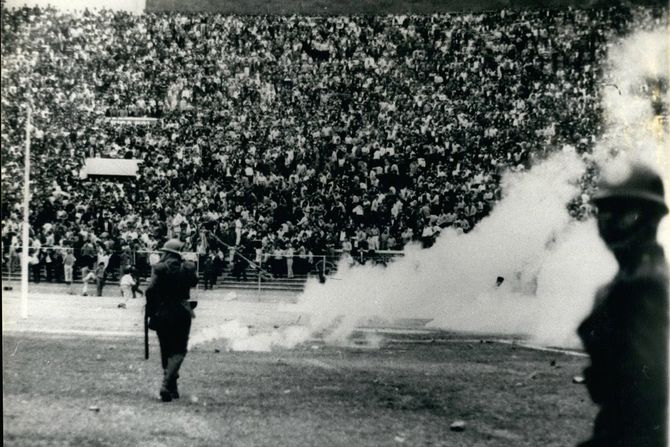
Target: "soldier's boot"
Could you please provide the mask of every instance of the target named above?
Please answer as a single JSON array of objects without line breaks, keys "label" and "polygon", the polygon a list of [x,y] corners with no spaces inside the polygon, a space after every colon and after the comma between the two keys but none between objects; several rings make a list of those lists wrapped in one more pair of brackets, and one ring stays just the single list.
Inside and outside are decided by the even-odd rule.
[{"label": "soldier's boot", "polygon": [[162,402],[168,402],[172,401],[172,397],[170,392],[168,388],[168,384],[164,374],[164,379],[163,379],[159,393]]},{"label": "soldier's boot", "polygon": [[178,372],[184,359],[184,355],[180,354],[169,356],[165,370],[164,376],[160,391],[160,397],[163,402],[170,402],[174,398],[178,398],[178,393],[176,383],[178,376]]},{"label": "soldier's boot", "polygon": [[173,400],[174,399],[179,399],[180,397],[178,389],[177,380],[179,378],[178,374],[168,385],[168,389]]}]

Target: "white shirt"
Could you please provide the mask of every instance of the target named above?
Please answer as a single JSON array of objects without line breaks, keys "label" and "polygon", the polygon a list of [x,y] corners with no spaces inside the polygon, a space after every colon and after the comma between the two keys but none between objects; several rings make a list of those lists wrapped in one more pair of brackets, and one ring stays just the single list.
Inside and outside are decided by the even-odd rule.
[{"label": "white shirt", "polygon": [[121,278],[120,283],[120,287],[131,287],[135,285],[136,285],[136,283],[132,276],[130,274],[126,274]]}]

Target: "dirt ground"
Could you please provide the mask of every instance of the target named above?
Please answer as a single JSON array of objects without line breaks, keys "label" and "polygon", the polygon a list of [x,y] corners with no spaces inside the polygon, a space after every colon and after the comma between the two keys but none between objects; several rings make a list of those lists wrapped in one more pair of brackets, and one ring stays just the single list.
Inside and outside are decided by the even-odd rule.
[{"label": "dirt ground", "polygon": [[[180,382],[182,399],[168,404],[159,402],[160,368],[156,341],[152,333],[151,360],[143,360],[140,301],[130,302],[127,309],[117,309],[118,297],[94,298],[31,294],[30,319],[18,319],[18,295],[3,295],[3,433],[5,446],[71,445],[82,446],[212,446],[400,446],[569,446],[588,436],[595,411],[583,386],[571,383],[587,362],[584,357],[536,350],[490,341],[488,337],[434,332],[388,335],[378,350],[362,346],[327,346],[315,339],[292,350],[277,350],[267,353],[227,352],[215,341],[192,348],[183,367]],[[288,324],[296,317],[282,303],[291,298],[239,294],[235,301],[200,295],[202,307],[193,327],[211,324],[222,315],[234,316],[260,326]],[[465,421],[465,431],[450,431],[450,424],[457,420]]]}]

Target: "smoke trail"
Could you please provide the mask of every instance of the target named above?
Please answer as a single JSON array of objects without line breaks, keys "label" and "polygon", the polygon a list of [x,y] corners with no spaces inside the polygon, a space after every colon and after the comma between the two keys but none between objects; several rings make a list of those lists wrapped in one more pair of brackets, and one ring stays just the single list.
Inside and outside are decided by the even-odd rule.
[{"label": "smoke trail", "polygon": [[[202,339],[221,338],[227,340],[229,349],[269,350],[274,346],[292,347],[317,333],[330,343],[345,343],[359,322],[373,317],[390,320],[398,318],[431,318],[430,326],[450,330],[526,335],[541,343],[559,346],[577,346],[576,327],[590,309],[596,289],[616,272],[616,262],[599,239],[594,221],[574,222],[568,215],[566,203],[579,192],[578,181],[585,171],[585,163],[569,146],[524,173],[509,173],[503,177],[503,197],[488,217],[484,219],[467,235],[446,229],[431,249],[422,250],[415,246],[408,247],[404,257],[386,267],[339,265],[337,281],[329,281],[325,284],[309,281],[296,309],[310,315],[306,327],[286,329],[265,334],[251,335],[238,325],[216,329]],[[659,80],[668,73],[668,44],[666,30],[636,33],[612,48],[608,57],[608,79],[602,90],[606,129],[592,156],[601,168],[609,170],[639,159],[664,171],[667,185],[670,166],[667,126],[655,116],[663,107],[667,114],[669,96]],[[665,218],[665,231],[660,237],[666,248],[670,238]],[[500,287],[495,284],[498,276],[506,278]]]}]

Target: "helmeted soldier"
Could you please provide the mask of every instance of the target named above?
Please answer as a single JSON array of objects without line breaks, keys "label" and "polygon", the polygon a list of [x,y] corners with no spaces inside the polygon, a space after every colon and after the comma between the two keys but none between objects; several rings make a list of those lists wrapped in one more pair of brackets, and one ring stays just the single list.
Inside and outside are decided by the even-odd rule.
[{"label": "helmeted soldier", "polygon": [[600,235],[617,260],[620,269],[609,284],[598,291],[592,313],[579,325],[578,333],[592,362],[584,371],[585,382],[592,399],[600,408],[594,424],[592,439],[579,445],[586,447],[666,447],[667,426],[668,368],[668,270],[662,247],[655,241],[659,222],[668,211],[665,200],[662,179],[649,168],[639,164],[632,164],[627,171],[619,173],[619,178],[605,177],[594,200],[598,212],[597,217]]},{"label": "helmeted soldier", "polygon": [[177,383],[178,373],[187,352],[187,345],[193,314],[193,302],[189,302],[191,288],[197,283],[196,266],[194,262],[183,260],[181,250],[184,244],[175,238],[167,241],[161,249],[163,253],[160,261],[154,265],[151,281],[145,293],[147,300],[147,314],[149,318],[149,327],[156,331],[160,343],[161,359],[163,370],[163,379],[160,391],[161,400],[167,402],[179,397]]}]

